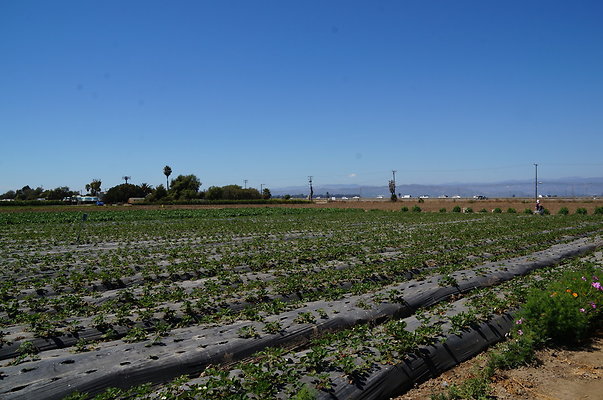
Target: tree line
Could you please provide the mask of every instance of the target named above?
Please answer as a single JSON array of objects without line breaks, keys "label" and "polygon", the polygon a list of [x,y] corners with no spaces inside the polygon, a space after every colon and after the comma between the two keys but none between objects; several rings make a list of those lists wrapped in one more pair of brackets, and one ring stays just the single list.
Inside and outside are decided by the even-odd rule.
[{"label": "tree line", "polygon": [[[102,192],[102,181],[94,178],[86,187],[87,195],[96,196],[106,203],[125,203],[131,198],[143,198],[147,202],[157,202],[188,201],[200,199],[211,200],[248,200],[271,199],[271,194],[269,188],[264,188],[261,194],[256,188],[243,188],[239,185],[211,186],[205,191],[200,190],[202,184],[198,177],[193,174],[187,175],[179,175],[170,181],[169,178],[172,173],[171,167],[165,166],[163,172],[166,177],[166,185],[160,184],[156,188],[146,183],[136,185],[128,182],[132,177],[124,176],[125,183],[114,186]],[[43,199],[48,200],[61,200],[79,195],[78,191],[73,191],[66,187],[60,187],[50,190],[45,190],[41,187],[34,189],[27,186],[15,191],[10,190],[0,196],[0,200],[13,200],[26,201]]]}]

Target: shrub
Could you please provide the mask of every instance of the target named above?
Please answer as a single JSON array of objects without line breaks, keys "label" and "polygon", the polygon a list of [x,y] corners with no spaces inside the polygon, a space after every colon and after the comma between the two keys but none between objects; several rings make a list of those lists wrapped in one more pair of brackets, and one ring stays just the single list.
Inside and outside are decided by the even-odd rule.
[{"label": "shrub", "polygon": [[424,203],[424,199],[423,198],[419,198],[418,201],[418,203]]},{"label": "shrub", "polygon": [[316,392],[310,387],[306,385],[305,385],[290,399],[295,400],[311,400],[316,399]]},{"label": "shrub", "polygon": [[492,353],[488,361],[488,368],[506,370],[529,364],[535,360],[535,345],[533,335],[528,331],[519,336],[518,340],[510,340],[501,344],[497,347],[496,351]]},{"label": "shrub", "polygon": [[417,205],[415,205],[412,209],[413,212],[420,212],[422,211],[420,207]]},{"label": "shrub", "polygon": [[400,211],[403,212],[408,212],[409,210],[410,209],[406,206],[403,206]]},{"label": "shrub", "polygon": [[468,207],[464,209],[463,212],[466,213],[473,213],[473,209],[470,207]]},{"label": "shrub", "polygon": [[445,213],[447,212],[446,208],[443,207],[439,209],[440,214],[441,213]]},{"label": "shrub", "polygon": [[507,213],[513,213],[513,214],[517,212],[516,209],[510,207],[510,208],[507,209]]},{"label": "shrub", "polygon": [[457,205],[458,206],[455,206],[452,210],[452,212],[459,213],[461,212],[461,207]]},{"label": "shrub", "polygon": [[603,215],[603,207],[597,207],[596,209],[595,207],[594,214],[597,215]]},{"label": "shrub", "polygon": [[575,214],[584,215],[588,214],[587,213],[587,212],[586,208],[577,208]]},{"label": "shrub", "polygon": [[479,213],[487,213],[487,210],[485,208],[481,208],[483,209],[480,209]]},{"label": "shrub", "polygon": [[542,214],[545,215],[550,215],[550,210],[549,210],[546,208],[544,208]]},{"label": "shrub", "polygon": [[516,336],[521,336],[525,334],[534,335],[534,339],[537,344],[543,344],[550,340],[560,344],[577,342],[585,338],[600,316],[600,305],[603,301],[603,287],[596,276],[589,271],[580,273],[573,272],[564,275],[558,281],[552,282],[544,289],[534,289],[529,294],[514,328]]},{"label": "shrub", "polygon": [[498,208],[493,209],[493,211],[491,212],[496,213],[502,213],[502,210],[501,209],[497,207]]},{"label": "shrub", "polygon": [[526,214],[533,214],[533,211],[529,208],[525,208],[523,213]]},{"label": "shrub", "polygon": [[558,212],[559,215],[568,215],[569,213],[569,211],[567,207],[562,207]]}]

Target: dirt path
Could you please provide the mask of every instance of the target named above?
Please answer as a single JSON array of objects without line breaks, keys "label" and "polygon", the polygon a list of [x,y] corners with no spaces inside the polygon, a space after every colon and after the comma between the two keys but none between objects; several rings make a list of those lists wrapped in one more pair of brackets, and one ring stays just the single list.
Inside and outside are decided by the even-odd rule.
[{"label": "dirt path", "polygon": [[[546,349],[538,352],[537,357],[538,362],[536,366],[520,368],[508,371],[499,371],[492,380],[493,399],[506,400],[522,400],[531,399],[554,400],[574,400],[583,399],[594,400],[603,398],[603,331],[599,331],[597,336],[587,343],[579,347],[573,348],[560,348]],[[395,400],[420,400],[429,399],[432,394],[445,391],[447,387],[453,384],[460,384],[466,379],[472,377],[476,369],[485,364],[486,355],[481,355],[448,371],[443,374],[420,385]]]}]

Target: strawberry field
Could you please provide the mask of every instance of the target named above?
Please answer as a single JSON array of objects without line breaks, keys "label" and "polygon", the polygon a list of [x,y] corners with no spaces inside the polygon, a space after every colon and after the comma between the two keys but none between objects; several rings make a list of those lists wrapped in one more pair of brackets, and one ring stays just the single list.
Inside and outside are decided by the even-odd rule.
[{"label": "strawberry field", "polygon": [[388,398],[503,339],[528,291],[575,267],[600,270],[603,263],[597,249],[602,243],[603,219],[600,215],[552,215],[394,212],[341,209],[242,208],[217,210],[146,210],[42,213],[38,212],[0,213],[0,398],[13,399],[47,398],[268,399],[312,398],[371,399]]}]

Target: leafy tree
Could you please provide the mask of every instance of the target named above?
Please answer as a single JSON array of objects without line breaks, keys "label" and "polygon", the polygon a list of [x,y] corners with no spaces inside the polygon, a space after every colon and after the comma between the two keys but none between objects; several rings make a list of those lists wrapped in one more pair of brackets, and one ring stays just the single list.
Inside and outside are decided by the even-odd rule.
[{"label": "leafy tree", "polygon": [[224,198],[223,196],[224,192],[222,187],[215,186],[211,186],[206,192],[204,197],[208,200],[220,200]]},{"label": "leafy tree", "polygon": [[145,194],[146,195],[151,194],[154,190],[152,186],[147,183],[141,183],[143,184],[139,185],[142,190]]},{"label": "leafy tree", "polygon": [[131,184],[121,184],[111,188],[107,191],[103,197],[103,200],[107,203],[123,203],[127,202],[129,198],[134,197],[145,197],[145,194],[142,188],[139,186]]},{"label": "leafy tree", "polygon": [[172,172],[172,170],[170,166],[166,165],[163,170],[163,172],[166,177],[166,186],[169,191],[169,187],[170,188],[168,179]]},{"label": "leafy tree", "polygon": [[264,199],[270,199],[271,197],[271,193],[269,189],[268,188],[264,188],[263,190],[262,197]]},{"label": "leafy tree", "polygon": [[16,192],[12,190],[10,190],[4,193],[5,194],[0,195],[0,199],[15,199],[16,195]]},{"label": "leafy tree", "polygon": [[86,190],[93,196],[95,196],[99,194],[101,190],[101,184],[102,184],[101,180],[97,179],[93,179],[91,183],[86,185]]},{"label": "leafy tree", "polygon": [[[258,199],[262,198],[258,190],[254,188],[249,188],[245,189],[238,185],[228,185],[221,187],[213,186],[209,188],[205,194],[205,198],[209,200],[243,200]],[[269,197],[271,192],[267,189],[264,189],[263,193],[267,193]]]},{"label": "leafy tree", "polygon": [[161,184],[156,187],[156,189],[148,196],[147,200],[152,202],[161,200],[167,197],[168,196],[168,192],[164,186],[164,185]]},{"label": "leafy tree", "polygon": [[78,194],[77,192],[73,191],[70,190],[69,187],[64,186],[62,187],[58,187],[54,189],[44,191],[41,195],[41,197],[45,198],[48,200],[61,200],[66,197],[70,197]]},{"label": "leafy tree", "polygon": [[395,193],[396,189],[395,183],[393,180],[389,180],[389,182],[388,184],[391,195],[390,197],[391,201],[397,201],[397,197]]},{"label": "leafy tree", "polygon": [[228,185],[223,187],[223,199],[234,200],[239,200],[260,199],[261,196],[258,190],[253,188],[249,188],[245,189],[238,185]]},{"label": "leafy tree", "polygon": [[33,189],[27,185],[20,189],[15,192],[15,200],[34,200],[41,197],[42,192],[44,191],[42,187],[38,187],[35,189]]},{"label": "leafy tree", "polygon": [[189,175],[179,175],[175,180],[174,178],[171,182],[170,188],[168,192],[173,199],[178,200],[188,200],[200,197],[198,191],[201,184],[200,180],[193,174]]}]

